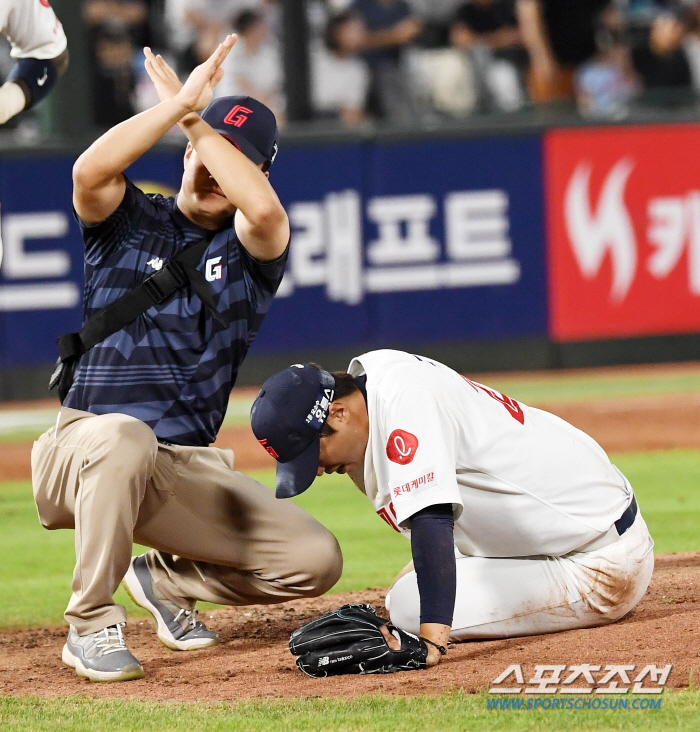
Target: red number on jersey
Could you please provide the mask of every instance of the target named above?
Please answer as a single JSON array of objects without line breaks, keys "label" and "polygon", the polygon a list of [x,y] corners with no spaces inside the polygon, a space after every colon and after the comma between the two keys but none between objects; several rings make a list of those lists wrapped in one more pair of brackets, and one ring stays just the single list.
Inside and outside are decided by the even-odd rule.
[{"label": "red number on jersey", "polygon": [[517,401],[503,394],[482,385],[463,376],[464,380],[472,386],[476,391],[480,390],[489,395],[489,396],[503,405],[515,420],[524,425],[524,414],[521,407]]}]

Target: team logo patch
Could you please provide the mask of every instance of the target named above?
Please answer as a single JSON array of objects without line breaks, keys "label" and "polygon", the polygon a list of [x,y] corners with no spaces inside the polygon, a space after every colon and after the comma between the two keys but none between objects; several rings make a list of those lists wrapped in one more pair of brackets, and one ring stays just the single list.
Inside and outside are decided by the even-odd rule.
[{"label": "team logo patch", "polygon": [[241,105],[235,105],[226,116],[224,119],[224,123],[233,125],[240,128],[248,119],[249,115],[254,111]]},{"label": "team logo patch", "polygon": [[387,457],[393,462],[403,465],[408,464],[414,459],[419,443],[416,436],[404,430],[398,429],[392,432],[389,437],[386,448]]},{"label": "team logo patch", "polygon": [[222,279],[223,275],[223,268],[220,263],[223,257],[219,256],[206,261],[205,266],[205,279],[210,282]]}]

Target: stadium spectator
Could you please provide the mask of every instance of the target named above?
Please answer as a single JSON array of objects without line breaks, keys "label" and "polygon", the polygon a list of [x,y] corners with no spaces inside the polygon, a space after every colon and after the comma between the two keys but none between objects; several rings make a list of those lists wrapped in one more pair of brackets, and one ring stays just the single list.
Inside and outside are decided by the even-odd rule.
[{"label": "stadium spectator", "polygon": [[[184,20],[193,33],[194,37],[194,43],[190,50],[190,63],[197,65],[209,57],[218,44],[221,37],[229,31],[231,20],[235,13],[243,9],[236,0],[185,0],[184,7]],[[181,74],[185,69],[178,69]]]},{"label": "stadium spectator", "polygon": [[151,44],[152,40],[149,36],[149,4],[144,0],[87,0],[84,5],[84,17],[90,28],[98,30],[105,29],[122,31],[128,35],[135,46],[140,47]]},{"label": "stadium spectator", "polygon": [[409,120],[412,115],[408,82],[402,60],[402,52],[420,33],[422,26],[421,22],[412,12],[407,0],[354,0],[350,8],[364,23],[365,33],[362,45],[363,55],[370,68],[371,78],[368,102],[368,111],[377,118],[403,122]]},{"label": "stadium spectator", "polygon": [[691,74],[693,88],[696,92],[700,92],[700,0],[689,0],[688,7],[689,30],[686,34],[684,40],[683,45],[689,65]]},{"label": "stadium spectator", "polygon": [[465,0],[408,0],[413,13],[421,20],[423,26],[420,35],[415,42],[425,48],[447,48],[450,43],[450,27],[456,11]]},{"label": "stadium spectator", "polygon": [[516,17],[514,0],[471,0],[459,8],[450,30],[451,44],[456,48],[470,55],[474,68],[483,108],[505,111],[513,111],[522,107],[526,101],[524,76],[528,65],[528,56],[522,44],[518,21]]},{"label": "stadium spectator", "polygon": [[628,113],[630,101],[638,89],[638,83],[631,63],[630,50],[628,46],[625,17],[619,9],[611,5],[601,13],[596,33],[596,43],[598,50],[595,56],[577,69],[575,76],[576,97],[579,110],[584,116],[598,118],[621,119]]},{"label": "stadium spectator", "polygon": [[648,42],[642,46],[631,50],[634,68],[640,76],[645,90],[655,90],[666,88],[691,89],[692,82],[690,65],[683,44],[687,29],[683,16],[680,12],[668,9],[655,17],[650,28]]},{"label": "stadium spectator", "polygon": [[[187,54],[182,57],[190,64],[199,64],[209,57],[218,44],[220,37],[230,31],[232,19],[240,16],[243,11],[252,10],[262,14],[268,22],[268,26],[277,26],[277,3],[273,0],[165,0],[174,5],[171,12],[175,19],[178,15],[178,4],[181,8],[180,13],[194,40]],[[190,69],[179,69],[179,73],[189,73]]]},{"label": "stadium spectator", "polygon": [[323,41],[313,41],[311,53],[312,101],[316,112],[322,116],[339,119],[345,126],[355,127],[363,122],[366,118],[364,111],[369,84],[369,73],[366,63],[356,54],[364,42],[365,30],[361,20],[352,14],[345,12],[329,18]]},{"label": "stadium spectator", "polygon": [[133,98],[136,80],[134,63],[143,44],[149,41],[148,6],[145,0],[87,0],[83,7],[83,15],[89,30],[89,44],[93,63],[89,66],[92,79],[93,119],[96,125],[104,128],[113,126],[135,114]]},{"label": "stadium spectator", "polygon": [[609,0],[517,0],[516,7],[523,41],[530,55],[529,86],[530,95],[534,102],[543,103],[558,99],[574,99],[574,72],[576,67],[593,57],[596,52],[595,37],[595,26],[598,15],[609,4]]},{"label": "stadium spectator", "polygon": [[229,54],[222,66],[225,75],[214,91],[216,96],[227,96],[240,95],[251,96],[267,105],[275,114],[278,126],[282,126],[284,117],[283,74],[281,59],[280,46],[277,40],[270,32],[263,14],[255,10],[247,9],[240,13],[233,23],[233,28],[239,37],[235,53]]}]

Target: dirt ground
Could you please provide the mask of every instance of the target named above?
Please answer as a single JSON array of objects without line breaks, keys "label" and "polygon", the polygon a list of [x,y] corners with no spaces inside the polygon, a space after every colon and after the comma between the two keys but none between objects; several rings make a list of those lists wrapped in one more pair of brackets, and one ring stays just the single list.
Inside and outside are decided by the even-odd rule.
[{"label": "dirt ground", "polygon": [[346,676],[312,680],[297,670],[287,645],[290,633],[305,622],[345,602],[369,602],[381,611],[385,592],[380,589],[290,602],[283,605],[230,608],[208,613],[207,623],[221,635],[222,643],[213,649],[183,653],[172,652],[158,643],[151,620],[131,620],[125,632],[130,649],[144,664],[146,679],[119,684],[94,684],[78,678],[73,671],[62,666],[60,657],[65,635],[63,627],[0,632],[0,694],[52,697],[79,694],[105,698],[127,698],[178,701],[214,701],[250,698],[337,696],[351,697],[374,692],[399,695],[435,694],[460,688],[473,692],[485,689],[511,664],[521,664],[526,683],[533,676],[534,664],[633,664],[638,672],[647,664],[674,665],[666,686],[678,688],[687,687],[691,668],[697,680],[700,663],[697,640],[700,630],[700,552],[659,556],[650,588],[640,605],[622,621],[607,627],[532,637],[458,644],[450,649],[446,658],[437,668],[379,676]]},{"label": "dirt ground", "polygon": [[[700,552],[657,556],[655,571],[649,591],[636,609],[623,620],[608,627],[527,638],[457,644],[436,669],[382,676],[353,676],[314,681],[297,670],[287,647],[288,635],[304,622],[346,602],[369,602],[382,611],[385,590],[378,589],[269,606],[231,608],[207,613],[207,624],[221,634],[222,643],[213,649],[177,654],[160,645],[150,620],[130,620],[127,629],[128,646],[143,663],[147,678],[124,684],[92,684],[78,678],[73,671],[62,666],[60,657],[66,631],[63,627],[0,631],[0,694],[58,696],[80,693],[104,698],[132,698],[181,701],[312,696],[351,696],[378,691],[389,694],[410,695],[437,693],[450,689],[483,690],[511,664],[521,664],[526,682],[533,674],[534,664],[635,664],[638,671],[647,664],[674,664],[667,686],[687,688],[691,669],[696,680],[700,671]],[[609,453],[674,448],[700,448],[700,393],[680,396],[641,397],[560,404],[538,404],[591,434]],[[275,463],[258,445],[248,427],[222,430],[217,445],[234,448],[238,470],[273,467]],[[31,444],[0,444],[0,481],[30,478],[29,458]]]}]

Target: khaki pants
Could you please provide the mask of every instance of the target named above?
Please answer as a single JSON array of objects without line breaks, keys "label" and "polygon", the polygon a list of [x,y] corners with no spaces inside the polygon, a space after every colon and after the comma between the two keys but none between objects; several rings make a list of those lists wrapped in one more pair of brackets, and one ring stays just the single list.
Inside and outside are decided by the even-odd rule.
[{"label": "khaki pants", "polygon": [[133,540],[154,548],[146,556],[158,592],[181,607],[193,608],[197,599],[230,605],[282,602],[294,598],[320,595],[336,584],[342,569],[342,557],[336,540],[331,533],[291,501],[275,499],[273,492],[254,480],[233,470],[233,452],[216,448],[165,446],[158,443],[152,430],[140,420],[121,414],[98,415],[62,408],[57,423],[37,440],[32,451],[32,471],[35,500],[42,525],[48,529],[75,528],[76,563],[71,598],[64,617],[83,636],[126,619],[125,608],[115,603],[112,597],[129,566]]}]

